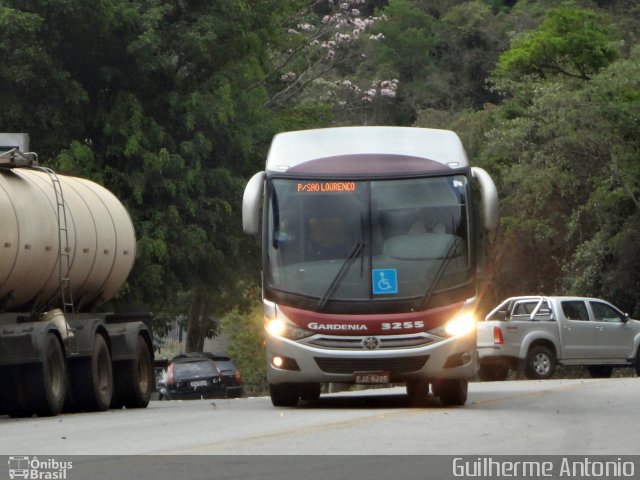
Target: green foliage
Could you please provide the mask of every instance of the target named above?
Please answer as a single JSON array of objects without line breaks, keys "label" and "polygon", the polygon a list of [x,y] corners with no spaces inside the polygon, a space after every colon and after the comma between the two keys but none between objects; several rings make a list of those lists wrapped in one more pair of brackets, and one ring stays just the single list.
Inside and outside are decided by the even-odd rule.
[{"label": "green foliage", "polygon": [[519,112],[514,116],[509,103],[497,108],[493,116],[495,127],[486,133],[486,142],[481,148],[479,160],[491,171],[496,171],[502,193],[502,230],[497,253],[499,291],[506,295],[518,293],[572,293],[606,297],[632,312],[636,310],[640,297],[637,293],[637,263],[633,265],[633,253],[638,246],[635,234],[640,207],[639,198],[640,172],[637,161],[640,145],[632,131],[638,128],[639,59],[637,46],[626,59],[620,59],[604,66],[587,81],[569,82],[557,78],[539,79],[523,78],[512,85],[532,95],[526,103],[518,103]]},{"label": "green foliage", "polygon": [[434,33],[434,19],[414,2],[410,0],[391,0],[384,11],[389,20],[381,24],[380,30],[384,35],[384,40],[381,44],[378,53],[380,61],[384,63],[391,63],[402,79],[410,82],[425,76],[432,65],[430,53],[436,41]]},{"label": "green foliage", "polygon": [[262,310],[259,308],[244,314],[235,311],[224,317],[221,323],[222,332],[231,342],[226,352],[236,360],[248,394],[264,394],[268,389],[268,383],[266,377],[266,355],[264,345],[264,331]]},{"label": "green foliage", "polygon": [[635,2],[482,1],[369,0],[363,3],[292,0],[223,1],[115,0],[80,1],[4,0],[0,8],[0,53],[6,67],[0,70],[1,131],[27,131],[42,163],[64,172],[94,179],[114,192],[130,210],[138,238],[136,266],[118,300],[149,303],[161,318],[187,317],[199,336],[213,332],[210,322],[231,311],[222,328],[234,337],[234,352],[249,382],[264,388],[261,314],[247,314],[259,301],[260,261],[258,244],[241,232],[240,209],[245,179],[262,168],[271,137],[279,131],[336,125],[381,124],[452,128],[461,135],[473,163],[488,169],[500,189],[502,222],[490,271],[494,295],[501,298],[514,293],[578,293],[604,296],[634,314],[640,315],[640,213],[640,45],[640,23]]},{"label": "green foliage", "polygon": [[595,73],[615,59],[617,55],[617,50],[614,44],[615,32],[607,23],[604,15],[578,7],[563,6],[548,11],[542,24],[535,30],[513,40],[510,50],[501,55],[495,75],[515,79],[531,74],[544,78],[550,75],[561,75],[587,80]]}]

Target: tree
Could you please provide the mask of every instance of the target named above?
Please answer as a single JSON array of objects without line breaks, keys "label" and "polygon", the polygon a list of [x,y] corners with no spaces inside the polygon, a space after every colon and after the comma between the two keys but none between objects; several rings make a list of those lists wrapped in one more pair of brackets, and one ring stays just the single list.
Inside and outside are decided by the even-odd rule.
[{"label": "tree", "polygon": [[[29,2],[7,0],[0,9],[0,22],[3,27],[0,50],[4,58],[15,62],[16,69],[2,69],[3,98],[7,113],[0,121],[3,128],[19,126],[32,134],[32,145],[41,153],[40,160],[64,172],[87,176],[104,184],[127,205],[135,225],[138,239],[136,265],[119,300],[150,303],[158,314],[190,312],[189,326],[200,326],[199,319],[212,319],[236,304],[248,276],[256,278],[257,248],[241,233],[239,206],[244,176],[256,170],[280,121],[266,105],[268,97],[265,75],[271,66],[267,64],[269,50],[280,42],[282,18],[301,2],[264,0],[251,3],[235,0],[217,2],[148,0],[99,0],[90,4],[77,0],[63,3],[44,0]],[[208,327],[203,326],[190,348],[198,348]]]},{"label": "tree", "polygon": [[498,252],[498,290],[505,296],[518,293],[571,293],[605,297],[631,311],[637,310],[638,296],[634,293],[639,280],[633,263],[638,222],[638,200],[640,172],[636,161],[640,147],[633,131],[638,128],[639,70],[637,46],[628,57],[602,66],[585,79],[559,74],[553,76],[513,78],[509,86],[511,94],[518,95],[525,91],[530,97],[518,105],[517,111],[509,101],[496,109],[492,117],[494,127],[486,132],[487,142],[480,147],[480,160],[491,171],[497,171],[501,191],[503,220]]},{"label": "tree", "polygon": [[517,80],[523,75],[535,75],[542,78],[552,75],[558,75],[587,80],[595,73],[615,59],[617,55],[617,49],[614,43],[615,33],[604,15],[578,7],[563,6],[548,11],[542,24],[535,30],[524,34],[513,41],[510,49],[501,56],[495,74]]}]

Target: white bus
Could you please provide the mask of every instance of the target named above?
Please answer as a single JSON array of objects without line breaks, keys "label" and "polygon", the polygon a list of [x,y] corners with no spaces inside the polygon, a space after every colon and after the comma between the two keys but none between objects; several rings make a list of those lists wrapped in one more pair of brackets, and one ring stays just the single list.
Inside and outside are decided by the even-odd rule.
[{"label": "white bus", "polygon": [[498,220],[498,199],[494,183],[484,170],[470,166],[459,137],[451,131],[400,127],[343,127],[289,132],[276,135],[269,150],[265,171],[257,173],[247,184],[243,200],[243,227],[246,233],[262,236],[263,295],[267,358],[271,398],[274,406],[294,406],[301,400],[318,399],[324,382],[367,384],[406,383],[408,396],[427,396],[430,387],[444,405],[462,405],[466,402],[468,381],[477,372],[475,310],[482,231],[495,230]]}]

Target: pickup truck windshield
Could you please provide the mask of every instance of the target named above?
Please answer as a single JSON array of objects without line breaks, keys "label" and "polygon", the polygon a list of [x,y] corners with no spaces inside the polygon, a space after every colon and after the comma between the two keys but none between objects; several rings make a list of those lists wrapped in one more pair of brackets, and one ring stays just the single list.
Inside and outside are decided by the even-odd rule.
[{"label": "pickup truck windshield", "polygon": [[270,181],[267,214],[265,287],[278,293],[280,302],[295,306],[303,299],[315,299],[315,309],[322,310],[331,302],[404,301],[406,311],[416,307],[428,294],[468,285],[471,279],[471,268],[469,250],[469,224],[467,178],[463,175],[393,180],[346,181],[314,181],[277,178]]}]

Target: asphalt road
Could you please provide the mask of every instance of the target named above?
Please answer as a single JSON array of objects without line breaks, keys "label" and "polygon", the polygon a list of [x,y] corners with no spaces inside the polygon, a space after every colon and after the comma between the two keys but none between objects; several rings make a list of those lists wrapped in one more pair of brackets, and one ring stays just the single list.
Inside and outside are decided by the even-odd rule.
[{"label": "asphalt road", "polygon": [[371,455],[629,455],[638,453],[638,399],[640,395],[640,378],[516,381],[470,384],[468,401],[465,407],[442,408],[436,398],[428,397],[418,403],[410,403],[402,387],[323,395],[319,402],[295,408],[274,408],[267,397],[254,398],[186,401],[152,401],[147,409],[113,411],[85,414],[67,414],[51,418],[12,419],[0,416],[0,455]]}]

